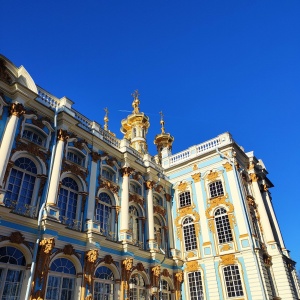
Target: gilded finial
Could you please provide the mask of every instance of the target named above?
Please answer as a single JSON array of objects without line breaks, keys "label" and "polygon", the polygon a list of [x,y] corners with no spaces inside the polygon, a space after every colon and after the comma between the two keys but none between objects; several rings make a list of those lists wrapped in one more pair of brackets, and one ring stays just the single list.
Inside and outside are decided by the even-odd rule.
[{"label": "gilded finial", "polygon": [[107,107],[105,108],[104,109],[105,113],[104,122],[105,122],[104,126],[104,130],[108,131],[108,123],[109,119],[108,118],[108,114],[109,112]]},{"label": "gilded finial", "polygon": [[139,106],[140,102],[139,98],[140,94],[139,95],[138,90],[136,90],[131,94],[134,99],[133,104],[132,102],[133,109],[134,107],[133,113],[137,114],[138,112],[139,114]]},{"label": "gilded finial", "polygon": [[160,125],[161,123],[161,133],[164,134],[165,132],[164,123],[165,125],[164,118],[163,120],[164,115],[163,115],[162,111],[158,113],[161,115]]}]

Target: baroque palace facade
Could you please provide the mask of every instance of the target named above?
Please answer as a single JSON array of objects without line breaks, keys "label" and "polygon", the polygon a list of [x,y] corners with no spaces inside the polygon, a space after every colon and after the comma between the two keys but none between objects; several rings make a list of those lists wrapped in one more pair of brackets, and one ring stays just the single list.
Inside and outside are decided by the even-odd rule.
[{"label": "baroque palace facade", "polygon": [[272,186],[263,162],[257,159],[252,152],[246,152],[226,133],[176,154],[171,153],[174,138],[165,131],[163,117],[161,121],[161,132],[154,138],[158,153],[154,156],[148,154],[146,136],[150,125],[148,116],[141,112],[138,92],[133,93],[133,113],[120,122],[123,139],[118,139],[109,131],[106,113],[103,126],[87,118],[72,108],[73,102],[65,97],[58,99],[37,85],[23,66],[17,67],[4,56],[0,56],[0,297],[5,300],[30,299],[64,300],[117,299],[173,300],[230,299],[240,300],[245,299],[261,300],[266,299],[300,299],[300,290],[294,262],[285,246],[275,215],[269,190]]}]

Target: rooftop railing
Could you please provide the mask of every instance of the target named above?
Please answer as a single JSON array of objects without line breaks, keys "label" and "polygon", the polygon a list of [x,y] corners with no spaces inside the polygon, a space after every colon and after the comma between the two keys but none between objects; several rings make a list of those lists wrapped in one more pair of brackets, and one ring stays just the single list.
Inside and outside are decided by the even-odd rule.
[{"label": "rooftop railing", "polygon": [[188,149],[175,154],[169,157],[163,159],[163,167],[165,168],[176,165],[193,158],[199,156],[204,153],[208,152],[212,150],[227,144],[231,144],[232,140],[230,133],[224,133],[215,138],[212,139],[197,145],[193,146]]}]

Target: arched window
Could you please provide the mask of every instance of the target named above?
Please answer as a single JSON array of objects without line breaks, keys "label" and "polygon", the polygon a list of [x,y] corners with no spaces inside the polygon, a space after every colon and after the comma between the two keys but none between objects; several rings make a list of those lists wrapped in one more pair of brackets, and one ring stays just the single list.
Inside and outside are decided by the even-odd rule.
[{"label": "arched window", "polygon": [[196,249],[197,249],[197,240],[196,236],[194,223],[192,218],[191,217],[187,217],[183,222],[183,233],[184,237],[185,251],[190,251]]},{"label": "arched window", "polygon": [[100,226],[100,232],[105,235],[108,235],[111,229],[110,227],[111,219],[111,208],[112,204],[110,196],[106,193],[102,192],[104,193],[100,193],[98,202],[96,206],[95,213],[95,218],[96,222],[98,222]]},{"label": "arched window", "polygon": [[162,294],[162,298],[160,299],[165,300],[171,300],[171,289],[167,281],[166,280],[162,280],[161,283]]},{"label": "arched window", "polygon": [[160,196],[156,195],[154,195],[153,199],[154,205],[158,205],[163,207],[163,200]]},{"label": "arched window", "polygon": [[140,223],[140,218],[137,208],[133,206],[130,206],[129,209],[129,230],[131,231],[132,235],[132,241],[134,245],[139,245],[137,246],[143,247],[142,236],[140,228],[141,224]]},{"label": "arched window", "polygon": [[192,300],[203,300],[204,298],[203,290],[203,286],[201,273],[200,271],[196,271],[194,272],[188,273],[188,282],[189,286],[190,298]]},{"label": "arched window", "polygon": [[232,298],[236,297],[240,297],[244,295],[243,291],[242,282],[238,266],[236,265],[230,265],[223,268],[223,270],[224,277],[227,293],[227,297]]},{"label": "arched window", "polygon": [[165,244],[164,233],[163,226],[162,226],[160,221],[155,215],[154,220],[154,236],[159,248],[165,249]]},{"label": "arched window", "polygon": [[84,162],[85,156],[84,158],[83,154],[79,153],[79,152],[72,149],[73,150],[68,150],[67,155],[67,159],[72,162],[78,164],[76,165],[84,166]]},{"label": "arched window", "polygon": [[65,258],[58,258],[52,262],[49,273],[47,285],[46,298],[48,300],[70,300],[74,299],[74,294],[76,274],[76,270],[74,264],[69,260]]},{"label": "arched window", "polygon": [[227,212],[224,208],[218,208],[215,212],[214,217],[215,215],[215,222],[218,238],[218,240],[220,244],[230,242],[233,240],[230,224]]},{"label": "arched window", "polygon": [[45,146],[45,143],[46,137],[39,132],[35,131],[37,130],[28,129],[24,129],[22,136],[22,138],[26,139],[40,146]]},{"label": "arched window", "polygon": [[0,248],[0,299],[11,299],[15,300],[20,299],[20,294],[24,277],[26,262],[25,258],[21,251],[13,247],[8,246]]},{"label": "arched window", "polygon": [[135,183],[130,183],[130,191],[140,195],[142,195],[142,190],[140,185]]},{"label": "arched window", "polygon": [[111,170],[105,168],[103,169],[102,170],[102,177],[103,177],[109,180],[114,182],[116,181],[116,177],[114,172]]},{"label": "arched window", "polygon": [[190,206],[191,204],[191,196],[189,191],[186,191],[179,194],[179,207],[182,208],[180,207]]},{"label": "arched window", "polygon": [[146,287],[145,282],[143,278],[140,274],[133,274],[129,281],[130,293],[130,300],[145,300],[146,298]]},{"label": "arched window", "polygon": [[5,206],[10,207],[15,210],[15,212],[26,215],[30,213],[30,205],[31,203],[37,175],[37,170],[36,166],[33,161],[26,157],[21,157],[15,161],[14,166],[11,170],[7,186],[7,189],[5,197]]},{"label": "arched window", "polygon": [[58,202],[57,206],[59,207],[60,211],[60,219],[62,223],[67,225],[73,227],[77,221],[76,216],[77,209],[78,195],[79,188],[75,180],[69,177],[65,177],[62,181],[62,184],[59,193]]},{"label": "arched window", "polygon": [[98,267],[95,273],[94,290],[94,291],[93,295],[95,300],[113,300],[114,298],[114,277],[113,273],[110,269],[105,266],[101,266],[99,267]]},{"label": "arched window", "polygon": [[219,181],[212,182],[209,186],[210,193],[210,197],[213,198],[219,196],[224,195],[224,192],[222,183],[219,179]]}]

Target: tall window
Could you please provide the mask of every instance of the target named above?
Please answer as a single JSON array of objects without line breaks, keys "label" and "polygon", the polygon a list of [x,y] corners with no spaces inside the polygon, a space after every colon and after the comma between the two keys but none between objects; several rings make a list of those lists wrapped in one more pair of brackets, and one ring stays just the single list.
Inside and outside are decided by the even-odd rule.
[{"label": "tall window", "polygon": [[184,237],[185,251],[190,251],[196,249],[197,249],[197,240],[196,236],[194,223],[192,218],[191,217],[187,217],[183,222],[183,233]]},{"label": "tall window", "polygon": [[58,204],[57,204],[60,210],[60,220],[65,224],[70,225],[68,226],[73,226],[76,221],[76,216],[78,197],[78,186],[74,179],[70,178],[71,177],[67,177],[62,180],[62,185],[59,192]]},{"label": "tall window", "polygon": [[220,244],[230,242],[233,240],[232,234],[230,226],[229,217],[228,219],[227,211],[223,208],[218,208],[215,212],[215,221],[218,238],[218,240]]},{"label": "tall window", "polygon": [[161,285],[162,295],[161,300],[171,300],[171,289],[167,281],[163,280],[161,281]]},{"label": "tall window", "polygon": [[164,232],[163,228],[160,221],[157,217],[154,217],[154,236],[159,248],[165,249]]},{"label": "tall window", "polygon": [[46,300],[73,300],[74,298],[75,281],[76,277],[76,271],[75,267],[71,261],[65,258],[61,258],[54,260],[50,267],[50,270],[48,278],[46,296]]},{"label": "tall window", "polygon": [[98,267],[95,273],[94,292],[94,300],[113,300],[114,298],[114,276],[112,271],[108,268],[104,266]]},{"label": "tall window", "polygon": [[216,181],[214,182],[213,182],[209,185],[210,195],[211,198],[219,196],[224,195],[224,191],[223,189],[222,182],[220,181]]},{"label": "tall window", "polygon": [[130,285],[130,300],[145,300],[146,298],[146,287],[145,282],[143,278],[140,274],[134,274],[131,278],[129,283]]},{"label": "tall window", "polygon": [[191,196],[189,191],[185,191],[187,192],[183,192],[179,194],[179,206],[181,207],[190,206],[191,204]]},{"label": "tall window", "polygon": [[238,297],[243,296],[243,292],[242,283],[240,275],[238,266],[236,265],[231,265],[224,267],[223,271],[227,293],[228,298],[234,297]]},{"label": "tall window", "polygon": [[194,272],[188,273],[188,282],[189,286],[190,298],[192,300],[202,300],[204,299],[203,288],[201,273],[200,271],[198,271]]},{"label": "tall window", "polygon": [[139,214],[137,208],[133,206],[130,206],[129,209],[129,230],[131,231],[132,235],[132,240],[133,244],[140,246],[142,246],[142,237],[140,231],[140,225]]},{"label": "tall window", "polygon": [[24,276],[26,263],[25,258],[21,251],[13,247],[8,246],[0,248],[0,298],[4,300],[19,300]]},{"label": "tall window", "polygon": [[110,229],[111,215],[111,208],[112,204],[110,196],[106,193],[100,193],[99,198],[99,200],[96,207],[95,216],[96,221],[100,224],[100,232],[105,235],[108,235],[109,232],[111,228]]},{"label": "tall window", "polygon": [[17,213],[23,214],[27,214],[29,207],[31,203],[37,174],[37,170],[36,166],[33,161],[25,157],[21,157],[15,161],[14,167],[11,169],[10,176],[8,182],[7,191],[5,197],[5,206],[13,208]]}]

